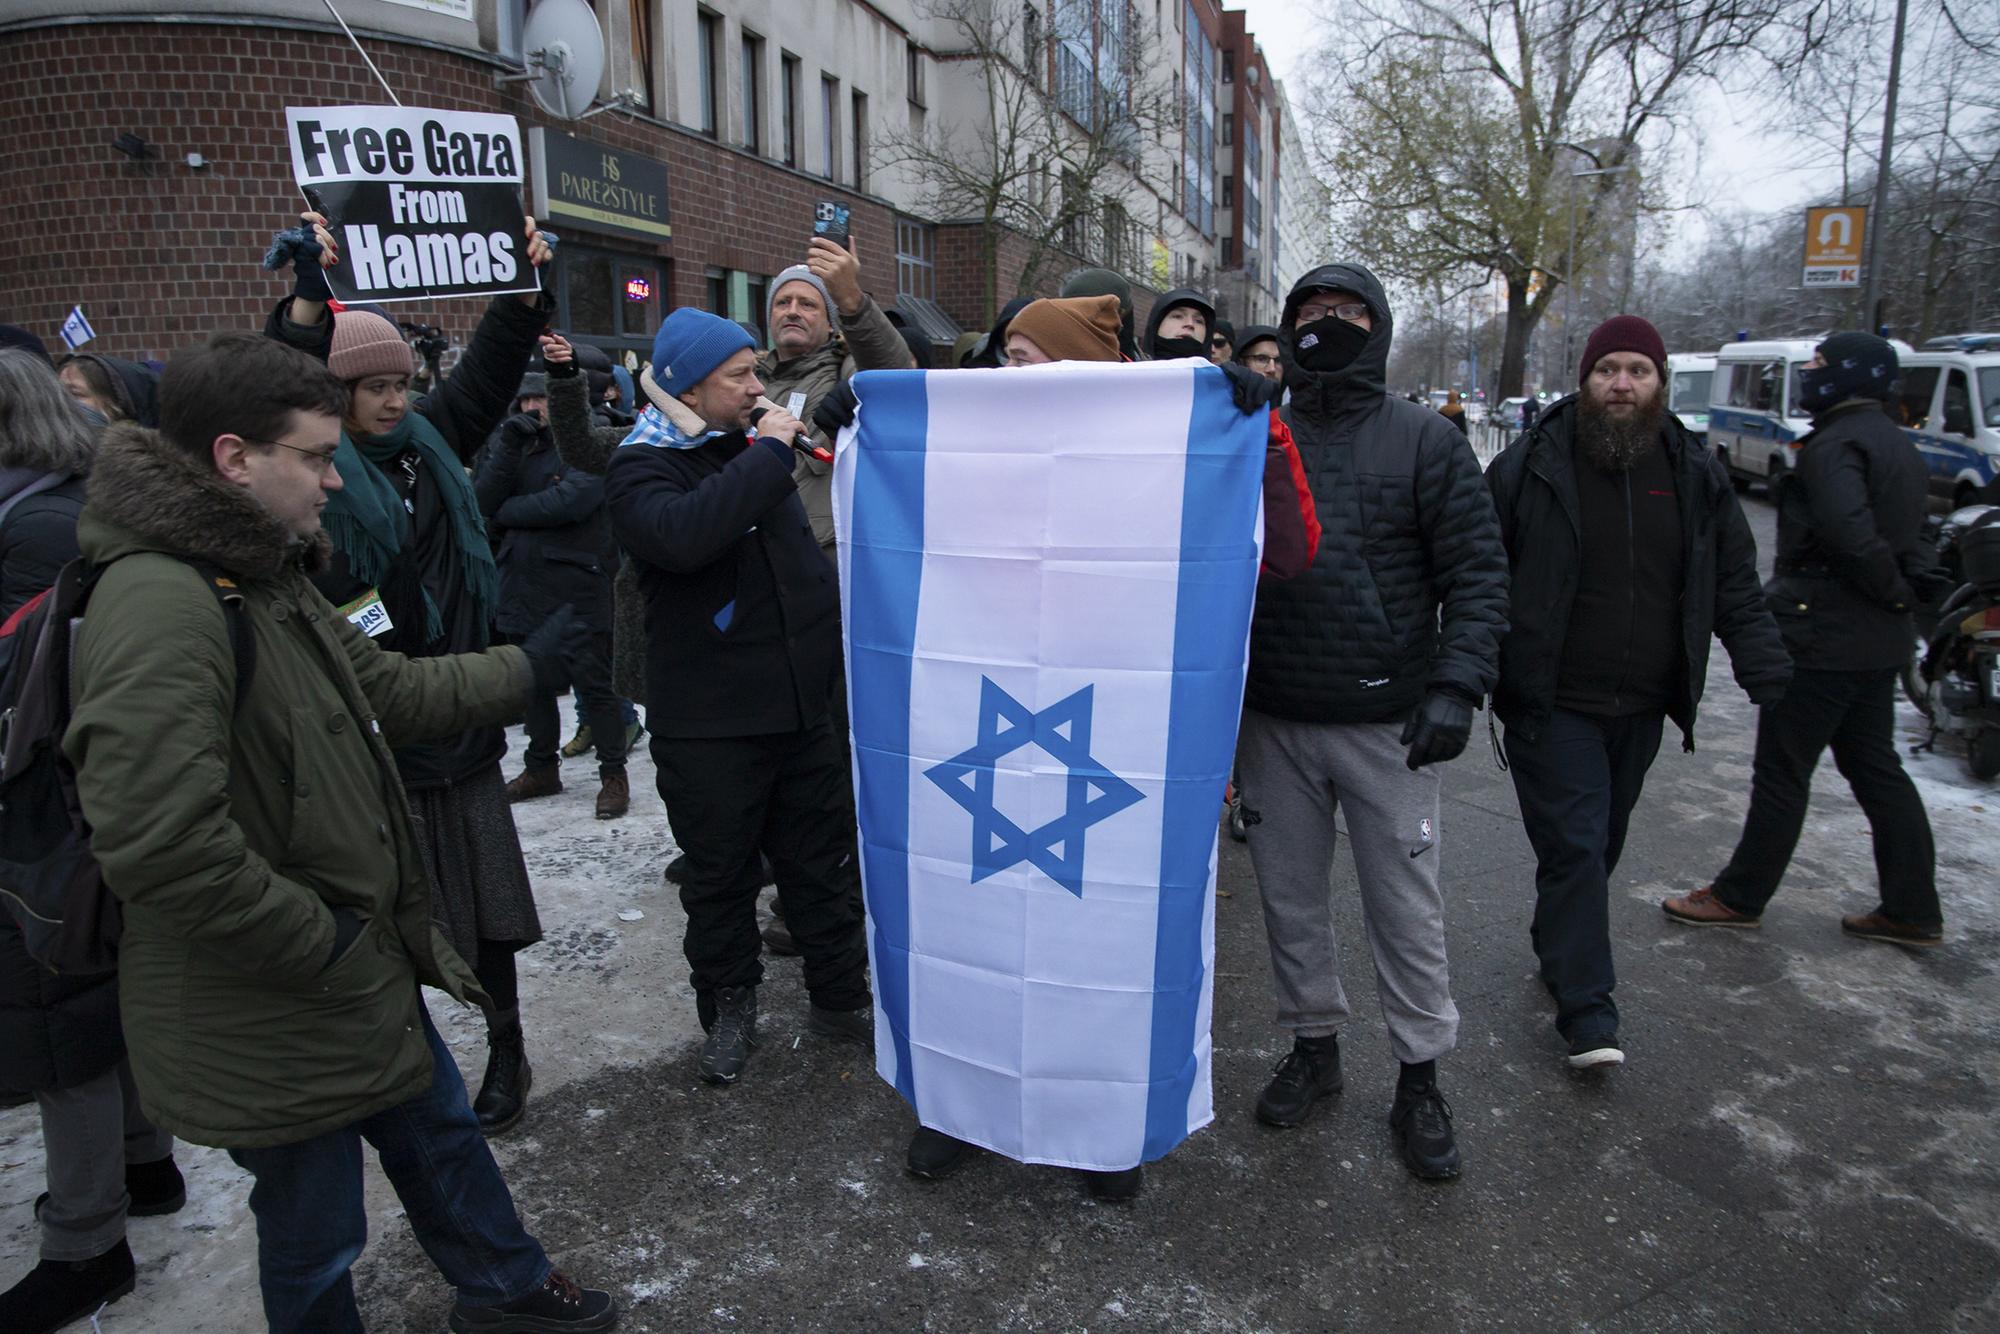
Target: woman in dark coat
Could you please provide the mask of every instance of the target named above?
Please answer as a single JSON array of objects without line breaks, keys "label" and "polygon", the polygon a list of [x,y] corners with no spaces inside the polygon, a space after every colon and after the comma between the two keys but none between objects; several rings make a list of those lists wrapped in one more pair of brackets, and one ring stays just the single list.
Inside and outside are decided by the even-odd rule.
[{"label": "woman in dark coat", "polygon": [[[172,1138],[152,1125],[141,1111],[124,1056],[115,973],[61,977],[32,959],[11,916],[0,911],[0,1106],[36,1100],[41,1112],[48,1191],[35,1206],[42,1225],[41,1262],[0,1298],[0,1330],[30,1332],[55,1329],[132,1290],[135,1264],[125,1237],[126,1215],[171,1213],[185,1203],[185,1184],[172,1158]],[[78,556],[76,527],[95,444],[96,427],[67,392],[46,358],[24,350],[0,350],[0,624],[49,586],[64,565]]]},{"label": "woman in dark coat", "polygon": [[[500,590],[497,568],[467,466],[513,404],[524,373],[544,333],[551,302],[546,292],[494,297],[453,372],[426,397],[410,396],[415,355],[387,318],[357,308],[331,313],[322,268],[336,263],[334,242],[320,215],[307,213],[305,231],[282,234],[265,262],[291,257],[298,284],[268,319],[265,333],[322,358],[347,387],[350,399],[335,466],[345,485],[330,496],[322,521],[335,547],[331,564],[312,580],[327,599],[386,648],[415,658],[478,651],[487,648]],[[514,954],[541,939],[542,931],[499,765],[507,747],[503,728],[478,727],[456,738],[398,749],[396,759],[432,872],[434,916],[451,945],[469,962],[493,1004],[488,1013],[490,1058],[473,1109],[488,1136],[510,1130],[522,1117],[532,1076],[524,1051]],[[530,219],[528,257],[538,267],[553,253]]]}]

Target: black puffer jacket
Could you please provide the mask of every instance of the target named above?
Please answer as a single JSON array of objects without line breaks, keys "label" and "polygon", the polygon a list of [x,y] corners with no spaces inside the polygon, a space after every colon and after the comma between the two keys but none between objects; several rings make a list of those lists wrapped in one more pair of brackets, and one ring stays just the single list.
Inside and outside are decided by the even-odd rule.
[{"label": "black puffer jacket", "polygon": [[[1502,645],[1499,680],[1493,692],[1493,711],[1508,727],[1534,739],[1553,713],[1565,637],[1577,591],[1582,536],[1573,447],[1576,401],[1573,395],[1553,405],[1494,461],[1486,474],[1511,565],[1509,630]],[[1669,412],[1663,420],[1663,441],[1675,479],[1684,551],[1681,614],[1684,661],[1676,701],[1666,710],[1682,730],[1685,749],[1694,749],[1693,726],[1704,687],[1712,636],[1721,636],[1738,683],[1757,704],[1776,701],[1790,679],[1792,665],[1758,586],[1755,544],[1724,465]]]},{"label": "black puffer jacket", "polygon": [[[123,1054],[116,973],[81,976],[56,975],[32,960],[10,916],[0,911],[0,1106],[26,1101],[33,1093],[71,1087],[107,1071]],[[86,487],[83,478],[75,477],[19,502],[0,531],[0,619],[49,586],[62,565],[78,556],[76,529]]]},{"label": "black puffer jacket", "polygon": [[1299,446],[1323,531],[1315,564],[1295,579],[1259,585],[1245,702],[1258,712],[1303,723],[1370,723],[1402,719],[1429,689],[1448,688],[1476,701],[1492,688],[1507,622],[1507,564],[1493,507],[1468,441],[1439,414],[1386,394],[1383,377],[1394,324],[1381,284],[1360,265],[1339,264],[1317,269],[1300,281],[1286,301],[1288,327],[1306,291],[1332,287],[1361,294],[1372,312],[1372,333],[1358,359],[1339,373],[1317,374],[1298,368],[1285,345],[1291,402],[1281,413]]},{"label": "black puffer jacket", "polygon": [[[528,635],[565,604],[593,630],[611,633],[611,576],[614,563],[601,474],[565,465],[550,426],[545,425],[523,440],[517,430],[528,418],[509,418],[482,454],[475,483],[481,510],[496,541],[501,584],[496,621],[499,631],[515,639]],[[551,419],[571,424],[582,414],[587,385],[581,375],[553,376],[548,380]],[[554,410],[559,397],[575,399],[560,419]]]},{"label": "black puffer jacket", "polygon": [[1778,535],[1774,577],[1766,589],[1767,600],[1795,660],[1814,669],[1862,671],[1896,667],[1910,659],[1913,631],[1910,609],[1918,600],[1908,576],[1928,569],[1934,560],[1920,539],[1927,503],[1927,467],[1915,447],[1875,400],[1849,400],[1814,418],[1814,430],[1801,442],[1794,471],[1778,489]]}]

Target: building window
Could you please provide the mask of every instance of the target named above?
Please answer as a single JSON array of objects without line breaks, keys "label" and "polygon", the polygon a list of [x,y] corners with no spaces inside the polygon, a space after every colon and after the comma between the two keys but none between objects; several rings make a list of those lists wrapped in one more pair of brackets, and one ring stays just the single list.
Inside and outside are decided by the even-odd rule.
[{"label": "building window", "polygon": [[868,101],[867,94],[858,91],[851,93],[851,101],[853,156],[853,183],[857,189],[865,189],[867,184],[867,145]]},{"label": "building window", "polygon": [[1235,176],[1226,174],[1222,179],[1221,194],[1221,207],[1230,208],[1234,206],[1234,194]]},{"label": "building window", "polygon": [[1042,86],[1044,67],[1042,17],[1038,4],[1030,3],[1024,6],[1022,31],[1023,35],[1023,65],[1030,84],[1038,88]]},{"label": "building window", "polygon": [[1234,261],[1234,238],[1230,236],[1224,236],[1221,240],[1221,262],[1225,268],[1231,266]]},{"label": "building window", "polygon": [[829,180],[837,180],[839,164],[838,148],[839,138],[839,80],[830,76],[822,75],[822,175]]},{"label": "building window", "polygon": [[784,53],[781,57],[781,83],[782,87],[781,128],[782,159],[785,165],[796,168],[799,164],[798,143],[800,136],[801,97],[800,93],[801,73],[801,62],[798,57]]},{"label": "building window", "polygon": [[919,108],[926,106],[924,83],[924,69],[921,50],[915,42],[906,43],[906,84],[908,101]]},{"label": "building window", "polygon": [[1234,82],[1235,54],[1234,50],[1224,50],[1222,54],[1221,79],[1222,84],[1230,84]]},{"label": "building window", "polygon": [[934,229],[928,224],[898,216],[896,220],[897,262],[897,294],[932,300],[935,294]]},{"label": "building window", "polygon": [[1183,108],[1183,159],[1181,175],[1182,213],[1205,236],[1215,235],[1214,196],[1218,49],[1202,34],[1192,0],[1185,0],[1184,64],[1186,72]]},{"label": "building window", "polygon": [[648,114],[654,110],[655,85],[654,18],[653,6],[637,3],[628,5],[630,28],[630,51],[633,64],[632,73],[640,99],[639,110]]},{"label": "building window", "polygon": [[763,41],[754,34],[745,29],[741,42],[741,93],[743,105],[743,125],[742,146],[753,153],[759,153],[763,150],[762,125],[761,70],[763,54]]},{"label": "building window", "polygon": [[728,318],[728,290],[729,286],[728,271],[710,265],[705,271],[705,308],[712,314]]},{"label": "building window", "polygon": [[699,10],[697,52],[700,104],[698,114],[698,130],[710,138],[717,137],[719,122],[719,78],[718,61],[721,21],[717,15]]},{"label": "building window", "polygon": [[1221,142],[1223,146],[1232,146],[1235,138],[1234,132],[1235,120],[1233,113],[1225,113],[1222,117],[1222,127]]}]

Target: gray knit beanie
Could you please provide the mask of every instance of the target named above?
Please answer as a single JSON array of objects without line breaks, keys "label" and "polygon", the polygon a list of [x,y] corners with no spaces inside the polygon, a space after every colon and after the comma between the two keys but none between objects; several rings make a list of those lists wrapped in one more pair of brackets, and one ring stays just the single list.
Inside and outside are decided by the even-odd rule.
[{"label": "gray knit beanie", "polygon": [[778,294],[785,285],[795,281],[802,281],[808,283],[817,290],[825,306],[832,332],[839,332],[841,327],[839,313],[823,281],[804,264],[787,267],[772,279],[767,289],[765,328],[771,328],[773,311]]}]

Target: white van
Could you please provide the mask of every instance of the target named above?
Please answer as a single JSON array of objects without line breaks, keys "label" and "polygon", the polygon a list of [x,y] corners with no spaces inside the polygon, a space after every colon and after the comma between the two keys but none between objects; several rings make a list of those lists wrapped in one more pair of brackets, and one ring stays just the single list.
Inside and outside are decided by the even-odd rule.
[{"label": "white van", "polygon": [[1686,429],[1706,443],[1712,378],[1718,357],[1709,354],[1681,353],[1668,355],[1668,409],[1674,413]]},{"label": "white van", "polygon": [[1815,356],[1816,339],[1727,343],[1715,356],[1709,398],[1708,439],[1737,480],[1777,482],[1789,468],[1798,439],[1810,429],[1809,414],[1797,406],[1799,370]]},{"label": "white van", "polygon": [[1924,351],[1902,354],[1900,396],[1889,406],[1927,462],[1932,494],[1949,500],[1955,510],[1973,502],[1975,492],[1993,482],[2000,473],[2000,335],[1959,337],[1955,350],[1933,350],[1942,340],[1931,340]]}]

